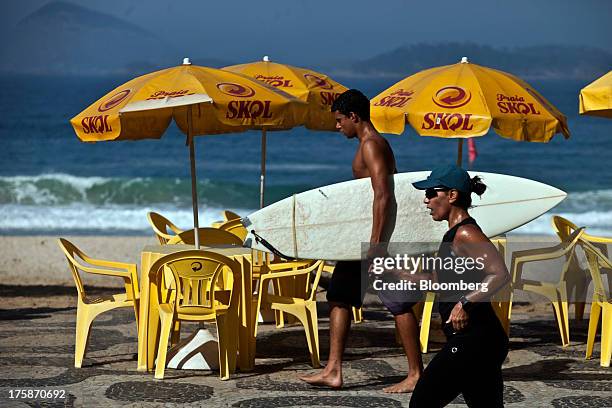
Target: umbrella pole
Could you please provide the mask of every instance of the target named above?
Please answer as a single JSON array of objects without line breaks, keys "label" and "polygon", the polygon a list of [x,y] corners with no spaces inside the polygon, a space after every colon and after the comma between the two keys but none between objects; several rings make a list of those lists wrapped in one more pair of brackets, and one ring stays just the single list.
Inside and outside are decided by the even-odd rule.
[{"label": "umbrella pole", "polygon": [[192,105],[190,105],[187,112],[188,131],[188,135],[190,154],[191,185],[192,189],[192,205],[193,209],[194,231],[194,238],[195,248],[198,249],[200,248],[199,241],[199,235],[198,230],[199,226],[198,217],[198,211],[197,188],[196,178],[195,155],[195,149],[193,137],[192,116]]},{"label": "umbrella pole", "polygon": [[457,162],[457,166],[461,167],[462,163],[463,147],[463,138],[458,138],[458,151]]},{"label": "umbrella pole", "polygon": [[260,187],[260,208],[264,208],[264,198],[265,184],[266,162],[266,130],[262,128],[261,147],[261,164]]}]

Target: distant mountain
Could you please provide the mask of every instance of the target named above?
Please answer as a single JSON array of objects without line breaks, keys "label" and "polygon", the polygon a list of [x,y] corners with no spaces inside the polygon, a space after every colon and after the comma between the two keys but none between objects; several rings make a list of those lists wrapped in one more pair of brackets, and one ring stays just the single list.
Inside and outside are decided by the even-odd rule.
[{"label": "distant mountain", "polygon": [[[10,41],[4,40],[0,52],[0,71],[5,73],[101,75],[126,73],[136,75],[171,66],[180,65],[183,56],[173,47],[153,33],[156,27],[142,28],[116,17],[88,9],[72,3],[57,1],[45,5],[19,22],[10,33]],[[207,61],[203,59],[193,62],[203,65]],[[225,65],[224,61],[210,60],[221,65]]]},{"label": "distant mountain", "polygon": [[444,44],[421,44],[406,46],[357,62],[334,68],[337,75],[358,76],[383,76],[396,77],[407,76],[427,68],[458,63],[463,56],[467,56],[470,62],[509,72],[522,78],[531,79],[559,78],[566,79],[592,79],[612,69],[612,53],[599,49],[586,47],[551,45],[514,48],[498,48],[470,43],[446,43]]}]

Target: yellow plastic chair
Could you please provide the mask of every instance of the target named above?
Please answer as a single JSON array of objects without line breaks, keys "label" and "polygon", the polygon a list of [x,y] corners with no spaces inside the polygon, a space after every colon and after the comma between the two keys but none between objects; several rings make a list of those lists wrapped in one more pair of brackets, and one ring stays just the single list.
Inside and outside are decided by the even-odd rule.
[{"label": "yellow plastic chair", "polygon": [[[158,239],[162,245],[166,244],[168,241],[184,231],[163,216],[155,212],[149,212],[147,215],[148,220],[152,227]],[[173,231],[170,234],[168,230]]]},{"label": "yellow plastic chair", "polygon": [[358,324],[363,322],[363,316],[362,311],[363,307],[358,307],[360,308],[354,307],[352,307],[352,312],[354,323]]},{"label": "yellow plastic chair", "polygon": [[[612,261],[598,248],[589,240],[581,238],[580,243],[586,254],[589,265],[589,269],[593,282],[594,290],[589,320],[586,354],[585,358],[589,359],[592,355],[596,332],[599,324],[600,317],[601,315],[601,348],[600,365],[604,367],[610,367],[612,351]],[[607,273],[608,287],[604,287],[602,275]],[[603,238],[607,242],[612,243],[612,240]],[[588,236],[590,239],[599,237]]]},{"label": "yellow plastic chair", "polygon": [[[229,232],[217,229],[218,228],[203,227],[205,228],[198,228],[198,233],[201,245],[231,245],[242,246],[243,242],[239,237]],[[194,245],[195,241],[194,238],[195,234],[193,229],[191,229],[180,233],[176,236],[168,240],[167,244],[181,244]]]},{"label": "yellow plastic chair", "polygon": [[[431,321],[431,318],[435,301],[436,293],[434,292],[427,292],[424,301],[418,303],[413,306],[413,312],[416,318],[420,323],[419,337],[421,352],[426,354],[428,351],[428,345]],[[401,340],[396,330],[396,340],[398,344],[401,344]]]},{"label": "yellow plastic chair", "polygon": [[240,219],[241,217],[237,214],[233,212],[228,210],[224,210],[222,214],[224,221],[228,221],[236,219]]},{"label": "yellow plastic chair", "polygon": [[[513,252],[511,264],[512,284],[512,291],[518,289],[535,293],[546,297],[551,303],[553,307],[561,338],[562,344],[564,347],[569,345],[569,328],[568,295],[567,286],[565,278],[568,270],[572,264],[572,259],[575,255],[575,251],[578,240],[584,232],[582,228],[580,228],[570,234],[566,240],[555,246],[546,248],[523,250]],[[559,259],[560,257],[565,259],[561,274],[561,279],[557,282],[549,282],[530,280],[521,278],[524,265],[528,263]],[[508,321],[511,317],[511,310],[513,293],[510,293],[510,306],[508,312]]]},{"label": "yellow plastic chair", "polygon": [[[87,348],[92,323],[98,315],[113,309],[123,307],[133,307],[135,314],[137,327],[138,327],[139,291],[137,272],[137,266],[133,264],[95,259],[89,257],[68,240],[60,237],[58,244],[66,257],[76,285],[78,294],[76,325],[75,358],[75,367],[80,368]],[[92,297],[87,295],[81,276],[81,272],[118,277],[124,279],[125,293],[101,297]]]},{"label": "yellow plastic chair", "polygon": [[[232,233],[214,228],[205,227],[207,228],[198,228],[198,233],[200,240],[200,244],[204,246],[225,245],[233,245],[242,246],[243,241],[238,237]],[[168,245],[181,244],[194,245],[194,229],[182,232],[170,239],[167,243]],[[177,320],[172,332],[171,344],[173,345],[177,344],[180,339],[180,333],[181,327],[180,320]],[[225,276],[223,275],[218,279],[218,283],[221,287],[224,282]]]},{"label": "yellow plastic chair", "polygon": [[[576,254],[572,254],[566,276],[563,277],[566,283],[566,287],[569,298],[573,292],[575,301],[574,304],[575,318],[582,321],[584,313],[586,292],[589,282],[588,271],[582,269],[578,262]],[[553,216],[552,221],[554,230],[562,242],[567,240],[569,236],[574,231],[578,229],[576,225],[570,221],[560,216]],[[586,231],[581,238],[587,239]]]},{"label": "yellow plastic chair", "polygon": [[215,227],[221,230],[229,232],[237,236],[244,242],[247,235],[247,229],[243,225],[239,219],[234,219],[232,220],[226,221]]},{"label": "yellow plastic chair", "polygon": [[[276,327],[280,328],[284,327],[284,318],[282,312],[278,310],[271,311],[270,304],[264,302],[259,310],[257,309],[258,301],[258,293],[260,286],[260,278],[262,273],[266,273],[268,270],[268,266],[272,263],[278,263],[283,262],[278,259],[274,259],[270,253],[256,250],[253,250],[251,259],[253,296],[252,299],[253,304],[254,318],[257,323],[259,323],[259,315],[265,320],[272,311],[274,313],[274,319]],[[273,289],[278,293],[280,291],[278,282],[273,281]]]},{"label": "yellow plastic chair", "polygon": [[228,210],[223,210],[222,215],[223,220],[221,220],[215,221],[211,223],[211,227],[215,228],[219,228],[219,226],[228,221],[229,221],[242,218],[239,215],[233,212]]},{"label": "yellow plastic chair", "polygon": [[[491,304],[507,335],[509,335],[510,317],[510,311],[511,305],[510,300],[511,298],[512,284],[507,284],[491,297]],[[507,240],[505,236],[494,238],[490,240],[496,247],[505,264],[506,261],[507,247]]]},{"label": "yellow plastic chair", "polygon": [[[315,369],[320,367],[319,350],[318,321],[316,303],[316,290],[323,267],[323,261],[296,261],[268,265],[261,275],[256,313],[260,310],[264,302],[269,303],[272,309],[287,313],[295,317],[304,327],[312,365]],[[290,294],[282,293],[283,282],[288,280],[298,284],[294,286],[295,290]],[[268,293],[268,286],[269,282],[277,282],[277,288],[274,294]],[[257,332],[258,325],[255,321],[255,336]],[[313,278],[311,272],[316,271]]]},{"label": "yellow plastic chair", "polygon": [[[157,362],[155,372],[155,379],[163,379],[165,370],[169,337],[177,321],[190,321],[201,322],[215,320],[218,334],[220,378],[225,381],[235,369],[237,353],[237,336],[239,324],[238,312],[241,276],[239,263],[227,257],[208,251],[190,250],[176,253],[162,257],[151,267],[149,277],[157,283],[157,291],[151,296],[156,296],[161,324]],[[219,289],[218,281],[226,270],[231,278]]]}]

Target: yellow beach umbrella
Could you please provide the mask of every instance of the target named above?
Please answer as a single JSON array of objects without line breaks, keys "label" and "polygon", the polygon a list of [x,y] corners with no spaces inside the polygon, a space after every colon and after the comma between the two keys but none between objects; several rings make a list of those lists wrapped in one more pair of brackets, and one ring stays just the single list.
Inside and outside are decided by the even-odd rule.
[{"label": "yellow beach umbrella", "polygon": [[565,116],[528,84],[515,76],[504,72],[470,63],[463,57],[460,63],[425,70],[404,79],[381,93],[371,100],[371,120],[378,130],[385,133],[401,134],[408,122],[420,136],[432,136],[450,138],[459,138],[459,153],[457,162],[461,165],[462,139],[485,135],[491,127],[501,136],[514,140],[536,142],[547,142],[557,133],[562,133],[567,139],[570,135]]},{"label": "yellow beach umbrella", "polygon": [[[222,69],[246,75],[275,87],[307,103],[308,107],[305,123],[305,127],[312,130],[323,130],[332,131],[336,130],[335,118],[330,109],[333,102],[339,95],[349,89],[325,75],[315,71],[303,68],[271,62],[266,55],[262,61],[230,66]],[[260,187],[260,206],[263,207],[264,203],[265,172],[266,154],[266,131],[265,127],[262,131],[262,153]]]},{"label": "yellow beach umbrella", "polygon": [[[304,123],[307,104],[277,89],[242,75],[222,70],[191,65],[186,57],[183,65],[154,72],[134,79],[116,88],[98,100],[72,119],[71,123],[79,139],[85,142],[92,142],[116,140],[132,140],[160,138],[173,120],[187,137],[187,143],[190,148],[190,158],[192,182],[192,195],[194,218],[194,228],[198,229],[198,220],[194,135],[228,133],[269,126],[279,129],[287,129]],[[196,233],[196,247],[198,242]]]},{"label": "yellow beach umbrella", "polygon": [[580,91],[579,104],[579,113],[582,114],[597,116],[612,118],[612,71],[609,71],[608,73],[588,85]]}]

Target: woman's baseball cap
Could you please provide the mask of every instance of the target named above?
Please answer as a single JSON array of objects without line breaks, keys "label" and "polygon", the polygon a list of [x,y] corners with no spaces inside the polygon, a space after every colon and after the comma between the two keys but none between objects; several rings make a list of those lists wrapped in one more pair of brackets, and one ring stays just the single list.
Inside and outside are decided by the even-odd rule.
[{"label": "woman's baseball cap", "polygon": [[437,187],[445,187],[451,189],[455,189],[462,192],[471,193],[471,179],[467,171],[460,167],[453,165],[443,165],[433,169],[430,175],[426,179],[412,183],[415,188],[421,190]]}]

